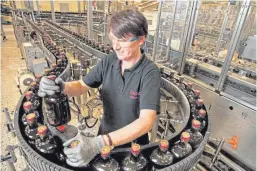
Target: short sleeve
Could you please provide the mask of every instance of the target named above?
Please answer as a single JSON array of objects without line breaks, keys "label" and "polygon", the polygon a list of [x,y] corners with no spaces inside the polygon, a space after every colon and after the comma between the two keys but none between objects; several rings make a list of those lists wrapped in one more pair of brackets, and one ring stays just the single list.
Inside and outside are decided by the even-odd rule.
[{"label": "short sleeve", "polygon": [[147,73],[143,79],[143,84],[141,89],[140,100],[140,110],[145,109],[149,109],[156,110],[157,113],[160,113],[160,83],[161,79],[159,70],[155,69],[157,70],[153,70]]},{"label": "short sleeve", "polygon": [[105,64],[107,60],[107,57],[105,57],[91,69],[89,73],[86,74],[83,78],[84,83],[88,86],[92,88],[97,88],[102,84],[103,80],[103,74],[106,66]]}]

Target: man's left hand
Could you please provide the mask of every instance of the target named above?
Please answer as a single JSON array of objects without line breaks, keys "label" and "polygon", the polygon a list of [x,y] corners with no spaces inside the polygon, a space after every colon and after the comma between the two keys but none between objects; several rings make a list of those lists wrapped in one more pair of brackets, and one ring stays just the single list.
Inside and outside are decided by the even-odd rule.
[{"label": "man's left hand", "polygon": [[[83,167],[87,166],[90,161],[96,156],[105,145],[103,138],[101,135],[93,138],[90,138],[80,134],[79,135],[67,141],[63,144],[64,148],[64,154],[67,156],[66,161],[68,165],[75,167]],[[75,147],[71,147],[72,142],[74,142],[75,141],[79,141],[79,142]]]}]

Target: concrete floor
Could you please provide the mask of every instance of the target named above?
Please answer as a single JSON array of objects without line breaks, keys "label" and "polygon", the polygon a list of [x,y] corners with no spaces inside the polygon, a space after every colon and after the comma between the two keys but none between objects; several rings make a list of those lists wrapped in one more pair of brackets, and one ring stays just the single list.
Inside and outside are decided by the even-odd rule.
[{"label": "concrete floor", "polygon": [[[18,76],[17,71],[21,66],[25,66],[25,61],[21,59],[21,54],[19,48],[17,47],[17,43],[13,31],[13,25],[5,25],[3,26],[7,39],[3,42],[1,36],[1,109],[7,107],[10,111],[14,111],[20,97],[20,94],[16,86],[15,78]],[[8,133],[7,135],[7,130],[5,124],[5,116],[3,112],[1,112],[1,155],[8,154],[5,150],[7,145],[17,145],[17,138],[12,138]],[[23,157],[17,156],[19,158],[15,165],[16,170],[19,171],[24,170],[26,166]],[[2,161],[1,166],[1,170],[3,171],[7,170],[6,163]],[[13,115],[11,117],[13,120]]]}]

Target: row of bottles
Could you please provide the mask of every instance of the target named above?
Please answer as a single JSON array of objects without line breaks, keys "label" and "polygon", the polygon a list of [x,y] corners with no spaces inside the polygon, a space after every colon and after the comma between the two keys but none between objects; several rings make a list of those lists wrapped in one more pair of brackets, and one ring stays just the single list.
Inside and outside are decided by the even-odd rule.
[{"label": "row of bottles", "polygon": [[204,101],[200,96],[200,90],[193,90],[193,85],[190,81],[186,84],[184,84],[184,78],[183,76],[179,76],[177,80],[175,77],[175,73],[174,71],[170,71],[170,73],[168,74],[164,72],[164,68],[160,68],[161,76],[171,82],[179,88],[187,98],[189,102],[190,106],[190,110],[191,120],[194,119],[198,120],[201,124],[200,131],[202,131],[206,126],[207,119],[206,116],[206,111],[204,107]]},{"label": "row of bottles", "polygon": [[[30,85],[31,89],[25,93],[26,100],[23,104],[24,113],[22,117],[22,121],[24,126],[24,132],[30,145],[45,156],[50,158],[56,161],[56,162],[60,161],[63,162],[65,161],[63,152],[61,147],[62,147],[60,142],[58,142],[58,139],[53,137],[48,129],[48,128],[44,123],[44,119],[42,113],[42,105],[41,107],[42,102],[42,98],[38,96],[39,84],[43,74],[41,75],[37,75],[35,76],[36,80],[35,81],[30,83]],[[56,127],[60,132],[64,129],[57,127]]]},{"label": "row of bottles", "polygon": [[50,22],[51,24],[60,29],[66,32],[71,35],[72,35],[72,37],[80,41],[81,42],[82,42],[91,47],[104,53],[108,54],[113,52],[112,47],[108,44],[106,45],[102,43],[98,42],[97,41],[93,39],[89,39],[87,36],[87,35],[80,34],[72,31],[66,28],[64,28],[59,25],[52,22]]},{"label": "row of bottles", "polygon": [[41,109],[40,109],[42,101],[41,97],[38,96],[39,84],[41,78],[42,77],[37,75],[36,77],[36,81],[30,83],[30,85],[31,89],[25,93],[25,98],[26,100],[23,104],[24,113],[22,117],[22,121],[24,126],[25,126],[25,134],[28,139],[28,142],[32,145],[39,151],[43,153],[52,153],[55,148],[56,148],[56,144],[50,134],[47,127],[43,124],[43,117],[41,113]]},{"label": "row of bottles", "polygon": [[[141,152],[141,148],[139,144],[132,144],[131,150],[130,154],[125,157],[120,163],[116,160],[110,156],[111,151],[110,147],[106,146],[101,150],[101,155],[96,160],[92,162],[92,166],[93,170],[100,171],[117,171],[121,170],[126,171],[141,171],[150,170],[154,171],[160,169],[165,168],[186,157],[192,153],[196,141],[194,141],[196,139],[198,140],[199,138],[195,138],[196,133],[191,131],[189,132],[183,132],[181,135],[180,141],[176,142],[170,149],[168,140],[160,140],[159,147],[153,150],[149,157],[149,161],[145,158]],[[191,136],[193,136],[193,142],[193,149],[191,143]]]}]

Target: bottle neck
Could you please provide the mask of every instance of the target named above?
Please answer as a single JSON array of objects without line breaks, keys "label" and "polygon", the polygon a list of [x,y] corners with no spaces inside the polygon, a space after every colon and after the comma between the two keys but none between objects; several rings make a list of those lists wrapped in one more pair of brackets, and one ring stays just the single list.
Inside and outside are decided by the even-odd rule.
[{"label": "bottle neck", "polygon": [[204,117],[199,115],[197,118],[197,120],[199,120],[201,122],[206,118]]},{"label": "bottle neck", "polygon": [[105,157],[101,156],[102,162],[104,164],[105,164],[109,163],[110,159],[110,156]]},{"label": "bottle neck", "polygon": [[199,132],[199,130],[194,128],[193,126],[192,129],[191,129],[193,134],[194,134],[198,132]]},{"label": "bottle neck", "polygon": [[197,108],[198,110],[202,109],[202,104],[197,104]]},{"label": "bottle neck", "polygon": [[180,141],[181,148],[182,146],[183,148],[187,146],[188,142],[182,141]]},{"label": "bottle neck", "polygon": [[168,149],[164,150],[160,148],[159,148],[157,152],[158,155],[162,157],[163,156],[166,154],[168,150],[166,150]]},{"label": "bottle neck", "polygon": [[28,122],[29,128],[31,129],[33,129],[37,128],[37,122],[31,123]]},{"label": "bottle neck", "polygon": [[135,155],[131,153],[130,158],[133,162],[138,162],[139,160],[139,154],[137,155]]}]

